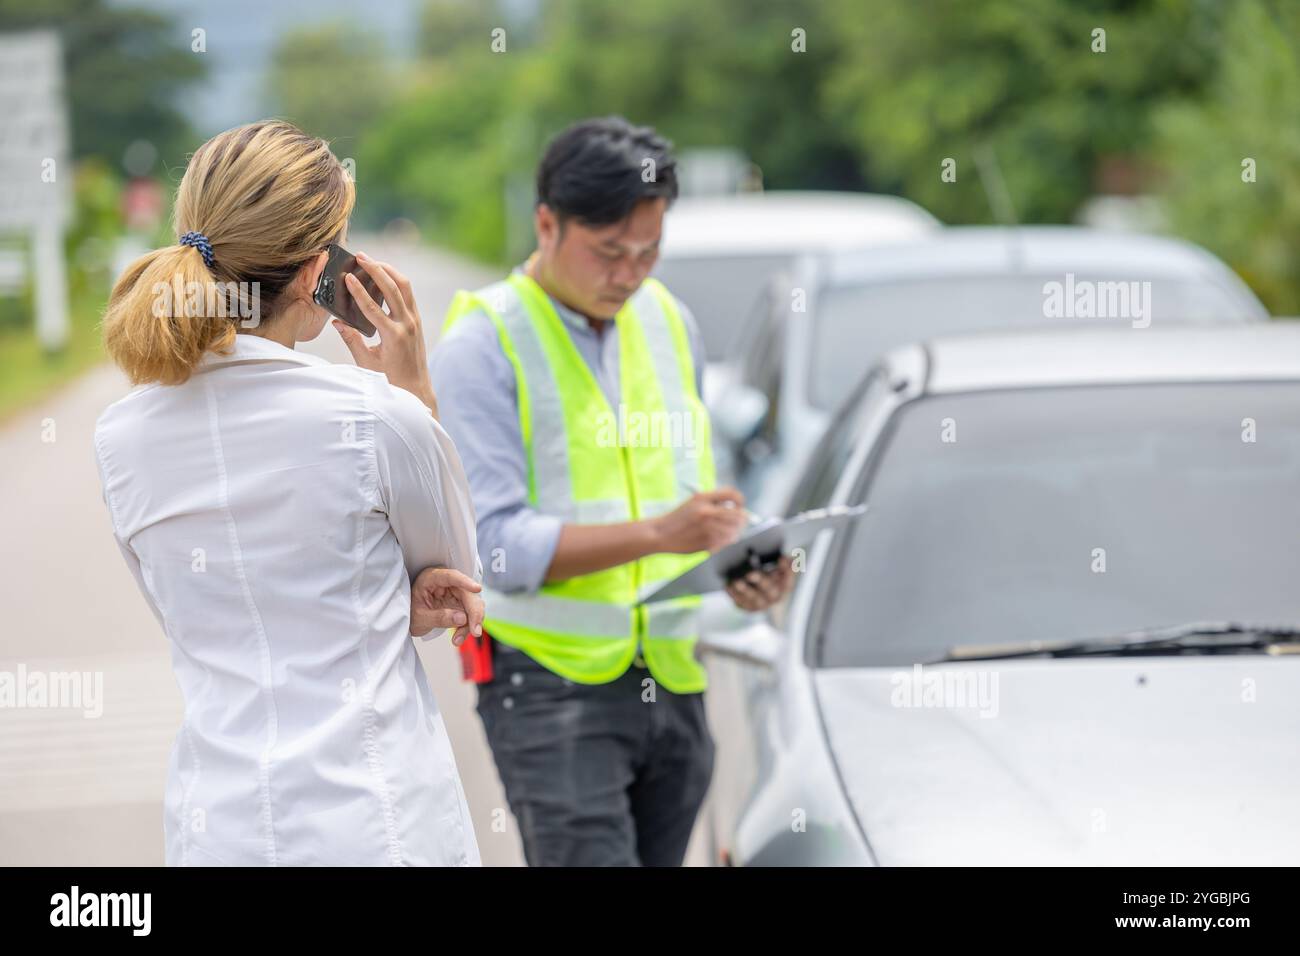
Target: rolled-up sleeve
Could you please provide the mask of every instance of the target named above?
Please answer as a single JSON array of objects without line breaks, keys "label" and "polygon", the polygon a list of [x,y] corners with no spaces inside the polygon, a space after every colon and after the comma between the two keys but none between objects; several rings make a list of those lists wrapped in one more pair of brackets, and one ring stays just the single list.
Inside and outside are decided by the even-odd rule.
[{"label": "rolled-up sleeve", "polygon": [[553,559],[562,526],[561,518],[540,513],[529,506],[527,459],[519,427],[515,370],[501,349],[495,327],[483,312],[473,312],[460,318],[454,332],[435,347],[430,362],[431,377],[438,400],[441,421],[460,451],[477,516],[478,546],[486,585],[500,591],[534,591],[541,587]]},{"label": "rolled-up sleeve", "polygon": [[413,580],[426,567],[451,567],[482,581],[482,570],[477,555],[474,511],[464,467],[452,439],[424,405],[411,394],[379,382],[372,405],[375,416],[374,446],[379,496],[401,548],[407,572]]}]

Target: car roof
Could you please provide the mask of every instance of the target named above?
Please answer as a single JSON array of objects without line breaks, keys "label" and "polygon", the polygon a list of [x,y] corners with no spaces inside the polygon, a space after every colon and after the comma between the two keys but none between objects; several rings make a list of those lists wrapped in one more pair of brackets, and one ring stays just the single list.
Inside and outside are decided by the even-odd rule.
[{"label": "car roof", "polygon": [[662,253],[665,259],[729,255],[792,255],[914,239],[940,228],[938,220],[920,206],[900,197],[863,193],[803,191],[774,191],[710,197],[685,197],[675,202],[666,215]]},{"label": "car roof", "polygon": [[1235,277],[1219,259],[1193,243],[1170,237],[1069,226],[1034,226],[1012,227],[951,226],[913,240],[865,250],[850,249],[827,253],[819,266],[823,280],[832,285],[853,285],[883,279],[897,279],[913,273],[919,276],[952,275],[1063,275],[1068,272],[1091,277],[1159,279],[1226,274]]},{"label": "car roof", "polygon": [[1136,329],[1068,328],[1035,330],[1012,333],[988,333],[942,338],[894,350],[882,360],[895,381],[912,381],[924,374],[924,393],[935,394],[997,389],[1086,385],[1300,379],[1300,323],[1272,321],[1238,326],[1172,327]]}]

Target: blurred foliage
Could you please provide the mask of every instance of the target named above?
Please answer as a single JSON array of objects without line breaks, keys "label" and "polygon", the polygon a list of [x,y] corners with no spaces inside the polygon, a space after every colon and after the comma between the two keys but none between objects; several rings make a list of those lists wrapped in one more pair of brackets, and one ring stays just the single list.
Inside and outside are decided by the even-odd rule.
[{"label": "blurred foliage", "polygon": [[[392,57],[365,24],[313,22],[278,39],[264,84],[271,110],[332,141],[338,155],[356,160],[359,225],[373,227],[403,216],[414,220],[427,238],[488,261],[508,263],[528,236],[534,167],[546,139],[577,118],[614,113],[658,127],[682,152],[701,147],[734,147],[758,164],[766,188],[855,189],[905,194],[949,222],[994,222],[989,180],[1000,177],[1020,222],[1068,222],[1098,193],[1158,194],[1174,230],[1208,246],[1237,267],[1273,309],[1300,313],[1300,288],[1290,252],[1300,237],[1300,134],[1293,119],[1300,104],[1300,4],[1289,0],[869,0],[661,0],[648,4],[598,0],[424,0],[411,56]],[[176,107],[176,93],[200,75],[201,64],[162,15],[96,0],[0,0],[0,28],[55,25],[66,37],[76,156],[100,155],[117,171],[127,142],[151,138],[168,161],[198,144]],[[1240,161],[1249,155],[1258,162],[1258,183],[1242,183]],[[941,162],[956,160],[957,182],[942,181]],[[1105,53],[1092,50],[1097,28],[1105,29]]]},{"label": "blurred foliage", "polygon": [[0,328],[0,422],[22,409],[36,404],[63,385],[105,359],[99,327],[104,300],[101,295],[79,290],[74,285],[69,293],[69,339],[61,350],[51,353],[44,351],[31,331],[30,322],[19,329]]},{"label": "blurred foliage", "polygon": [[[1069,222],[1082,200],[1091,195],[1104,160],[1121,167],[1140,164],[1152,138],[1151,110],[1165,100],[1198,92],[1217,59],[1218,24],[1233,4],[1195,0],[1079,0],[1021,0],[974,4],[956,0],[828,0],[825,13],[837,26],[827,40],[838,48],[824,96],[834,116],[846,123],[871,180],[904,193],[949,222],[987,222],[994,218],[976,160],[983,148],[995,157],[1019,222]],[[942,160],[956,159],[957,182],[947,184],[939,178]],[[1105,29],[1105,52],[1093,52],[1093,29]]]},{"label": "blurred foliage", "polygon": [[[0,343],[6,342],[8,336],[15,334],[30,335],[34,315],[33,284],[28,280],[13,294],[8,294],[8,290],[0,291]],[[31,258],[24,244],[9,237],[0,239],[0,251],[7,255],[21,255],[26,260]]]},{"label": "blurred foliage", "polygon": [[73,294],[85,293],[89,298],[97,295],[106,300],[116,276],[112,274],[114,246],[124,230],[122,203],[123,181],[113,168],[100,158],[90,158],[78,165],[74,187],[74,216],[65,236],[69,283]]},{"label": "blurred foliage", "polygon": [[[122,211],[123,180],[102,158],[92,157],[77,164],[74,176],[72,217],[63,236],[69,296],[89,301],[106,301],[115,277],[112,272],[114,248],[124,230]],[[5,236],[4,248],[18,252],[26,259],[27,280],[18,296],[0,296],[0,324],[6,331],[33,336],[34,316],[32,254],[29,237],[15,231]]]},{"label": "blurred foliage", "polygon": [[428,237],[487,261],[500,261],[504,257],[506,224],[505,189],[510,176],[535,162],[534,140],[519,132],[527,126],[531,62],[525,57],[490,52],[490,30],[505,21],[493,1],[435,0],[425,6],[418,38],[418,59],[426,68],[403,85],[406,93],[387,106],[357,151],[357,185],[361,221],[413,217]]},{"label": "blurred foliage", "polygon": [[[791,6],[782,0],[661,0],[653,4],[614,4],[601,0],[552,0],[533,55],[546,59],[534,97],[543,140],[581,116],[618,113],[656,126],[680,146],[740,146],[761,167],[767,188],[863,188],[852,144],[835,115],[825,109],[821,93],[839,56],[829,42],[840,26],[827,16],[824,3]],[[807,53],[794,53],[792,31],[799,28],[807,35]]]},{"label": "blurred foliage", "polygon": [[178,94],[204,76],[205,61],[188,50],[188,34],[176,31],[168,15],[116,5],[103,0],[0,0],[0,32],[53,28],[61,35],[70,126],[70,153],[75,162],[72,218],[65,235],[70,336],[62,349],[47,354],[35,337],[30,248],[24,236],[12,240],[27,256],[28,280],[20,295],[0,298],[0,419],[37,401],[104,358],[98,323],[111,286],[114,249],[124,230],[121,207],[123,158],[130,144],[144,140],[156,149],[156,171],[183,166],[186,153],[195,146],[196,135],[178,103]]},{"label": "blurred foliage", "polygon": [[[1300,5],[1241,0],[1226,26],[1219,66],[1205,97],[1168,105],[1157,113],[1158,155],[1169,177],[1161,184],[1173,230],[1215,251],[1245,278],[1276,314],[1300,315],[1300,124]],[[1255,160],[1254,182],[1244,181],[1243,160]]]},{"label": "blurred foliage", "polygon": [[177,32],[168,16],[154,11],[111,4],[105,0],[0,0],[0,32],[53,27],[63,38],[66,90],[70,108],[72,157],[102,156],[118,167],[129,144],[141,139],[152,143],[166,164],[183,165],[185,153],[195,144],[192,127],[177,105],[177,94],[203,77],[206,68],[203,58],[190,52],[187,33]]},{"label": "blurred foliage", "polygon": [[[413,216],[430,236],[483,259],[499,262],[520,251],[506,247],[507,216],[531,206],[533,170],[545,142],[566,125],[584,116],[620,113],[637,122],[652,123],[680,146],[740,146],[762,168],[768,188],[864,188],[852,150],[830,117],[820,112],[818,91],[830,61],[791,53],[790,18],[778,0],[662,0],[654,4],[615,4],[602,0],[556,0],[546,5],[538,22],[513,20],[500,3],[436,0],[426,6],[420,41],[421,57],[434,65],[403,98],[388,108],[357,156],[359,200],[369,214]],[[492,52],[492,29],[504,28],[504,52]]]},{"label": "blurred foliage", "polygon": [[286,35],[275,49],[267,76],[266,97],[272,112],[328,140],[339,157],[351,157],[392,92],[389,60],[380,39],[349,22],[320,24]]},{"label": "blurred foliage", "polygon": [[99,323],[113,281],[112,260],[114,246],[123,229],[121,214],[121,179],[104,160],[88,159],[79,164],[75,177],[73,219],[65,236],[69,313],[69,337],[63,348],[54,353],[44,352],[34,333],[34,307],[29,244],[17,237],[8,241],[12,247],[23,249],[28,259],[28,281],[18,297],[0,296],[0,421],[15,411],[35,403],[87,369],[104,360]]},{"label": "blurred foliage", "polygon": [[[519,253],[505,244],[522,195],[531,198],[531,175],[548,136],[580,117],[615,113],[656,126],[681,148],[737,146],[760,167],[766,188],[865,189],[906,194],[949,222],[994,222],[987,176],[1000,175],[1020,222],[1070,222],[1086,199],[1099,192],[1135,193],[1157,190],[1170,170],[1157,153],[1155,116],[1202,102],[1221,67],[1224,31],[1244,13],[1244,3],[1209,0],[1002,0],[977,4],[954,0],[831,0],[794,6],[781,0],[663,0],[651,5],[596,0],[547,0],[536,19],[521,18],[519,3],[431,0],[424,8],[416,72],[371,124],[358,153],[359,200],[363,218],[413,217],[430,237],[481,258],[500,262]],[[951,156],[957,163],[957,182],[942,182],[941,162]],[[505,52],[492,51],[492,30],[504,27]],[[1105,29],[1105,52],[1093,52],[1094,28]],[[795,52],[795,30],[806,39],[806,52]],[[1279,133],[1288,125],[1264,122]]]}]

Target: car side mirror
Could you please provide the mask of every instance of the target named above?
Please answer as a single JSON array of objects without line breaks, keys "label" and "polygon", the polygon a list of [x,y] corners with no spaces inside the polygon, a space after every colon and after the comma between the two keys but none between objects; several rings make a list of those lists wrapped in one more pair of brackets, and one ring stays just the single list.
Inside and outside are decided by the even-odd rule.
[{"label": "car side mirror", "polygon": [[760,391],[750,386],[736,383],[730,386],[720,395],[715,407],[710,410],[713,423],[718,432],[732,448],[741,449],[756,436],[768,412],[768,398]]}]

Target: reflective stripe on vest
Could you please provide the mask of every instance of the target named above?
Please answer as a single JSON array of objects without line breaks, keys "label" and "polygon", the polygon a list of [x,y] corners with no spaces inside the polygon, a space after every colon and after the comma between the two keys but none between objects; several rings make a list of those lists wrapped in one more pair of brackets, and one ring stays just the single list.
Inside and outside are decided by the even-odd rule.
[{"label": "reflective stripe on vest", "polygon": [[[444,326],[444,334],[454,335],[457,318],[478,308],[484,311],[495,326],[501,347],[515,369],[521,433],[527,458],[530,505],[538,511],[578,524],[620,523],[659,515],[675,508],[693,490],[715,485],[707,415],[695,387],[694,367],[686,331],[671,295],[656,280],[647,280],[617,315],[620,355],[620,407],[612,408],[546,295],[532,279],[516,274],[479,292],[457,294]],[[670,691],[682,693],[704,689],[705,673],[694,657],[699,598],[689,598],[638,607],[635,596],[657,582],[676,576],[706,556],[702,555],[656,555],[625,565],[543,586],[537,592],[505,594],[485,587],[486,627],[493,636],[527,652],[561,675],[586,683],[606,682],[624,673],[640,646],[651,674]]]}]

